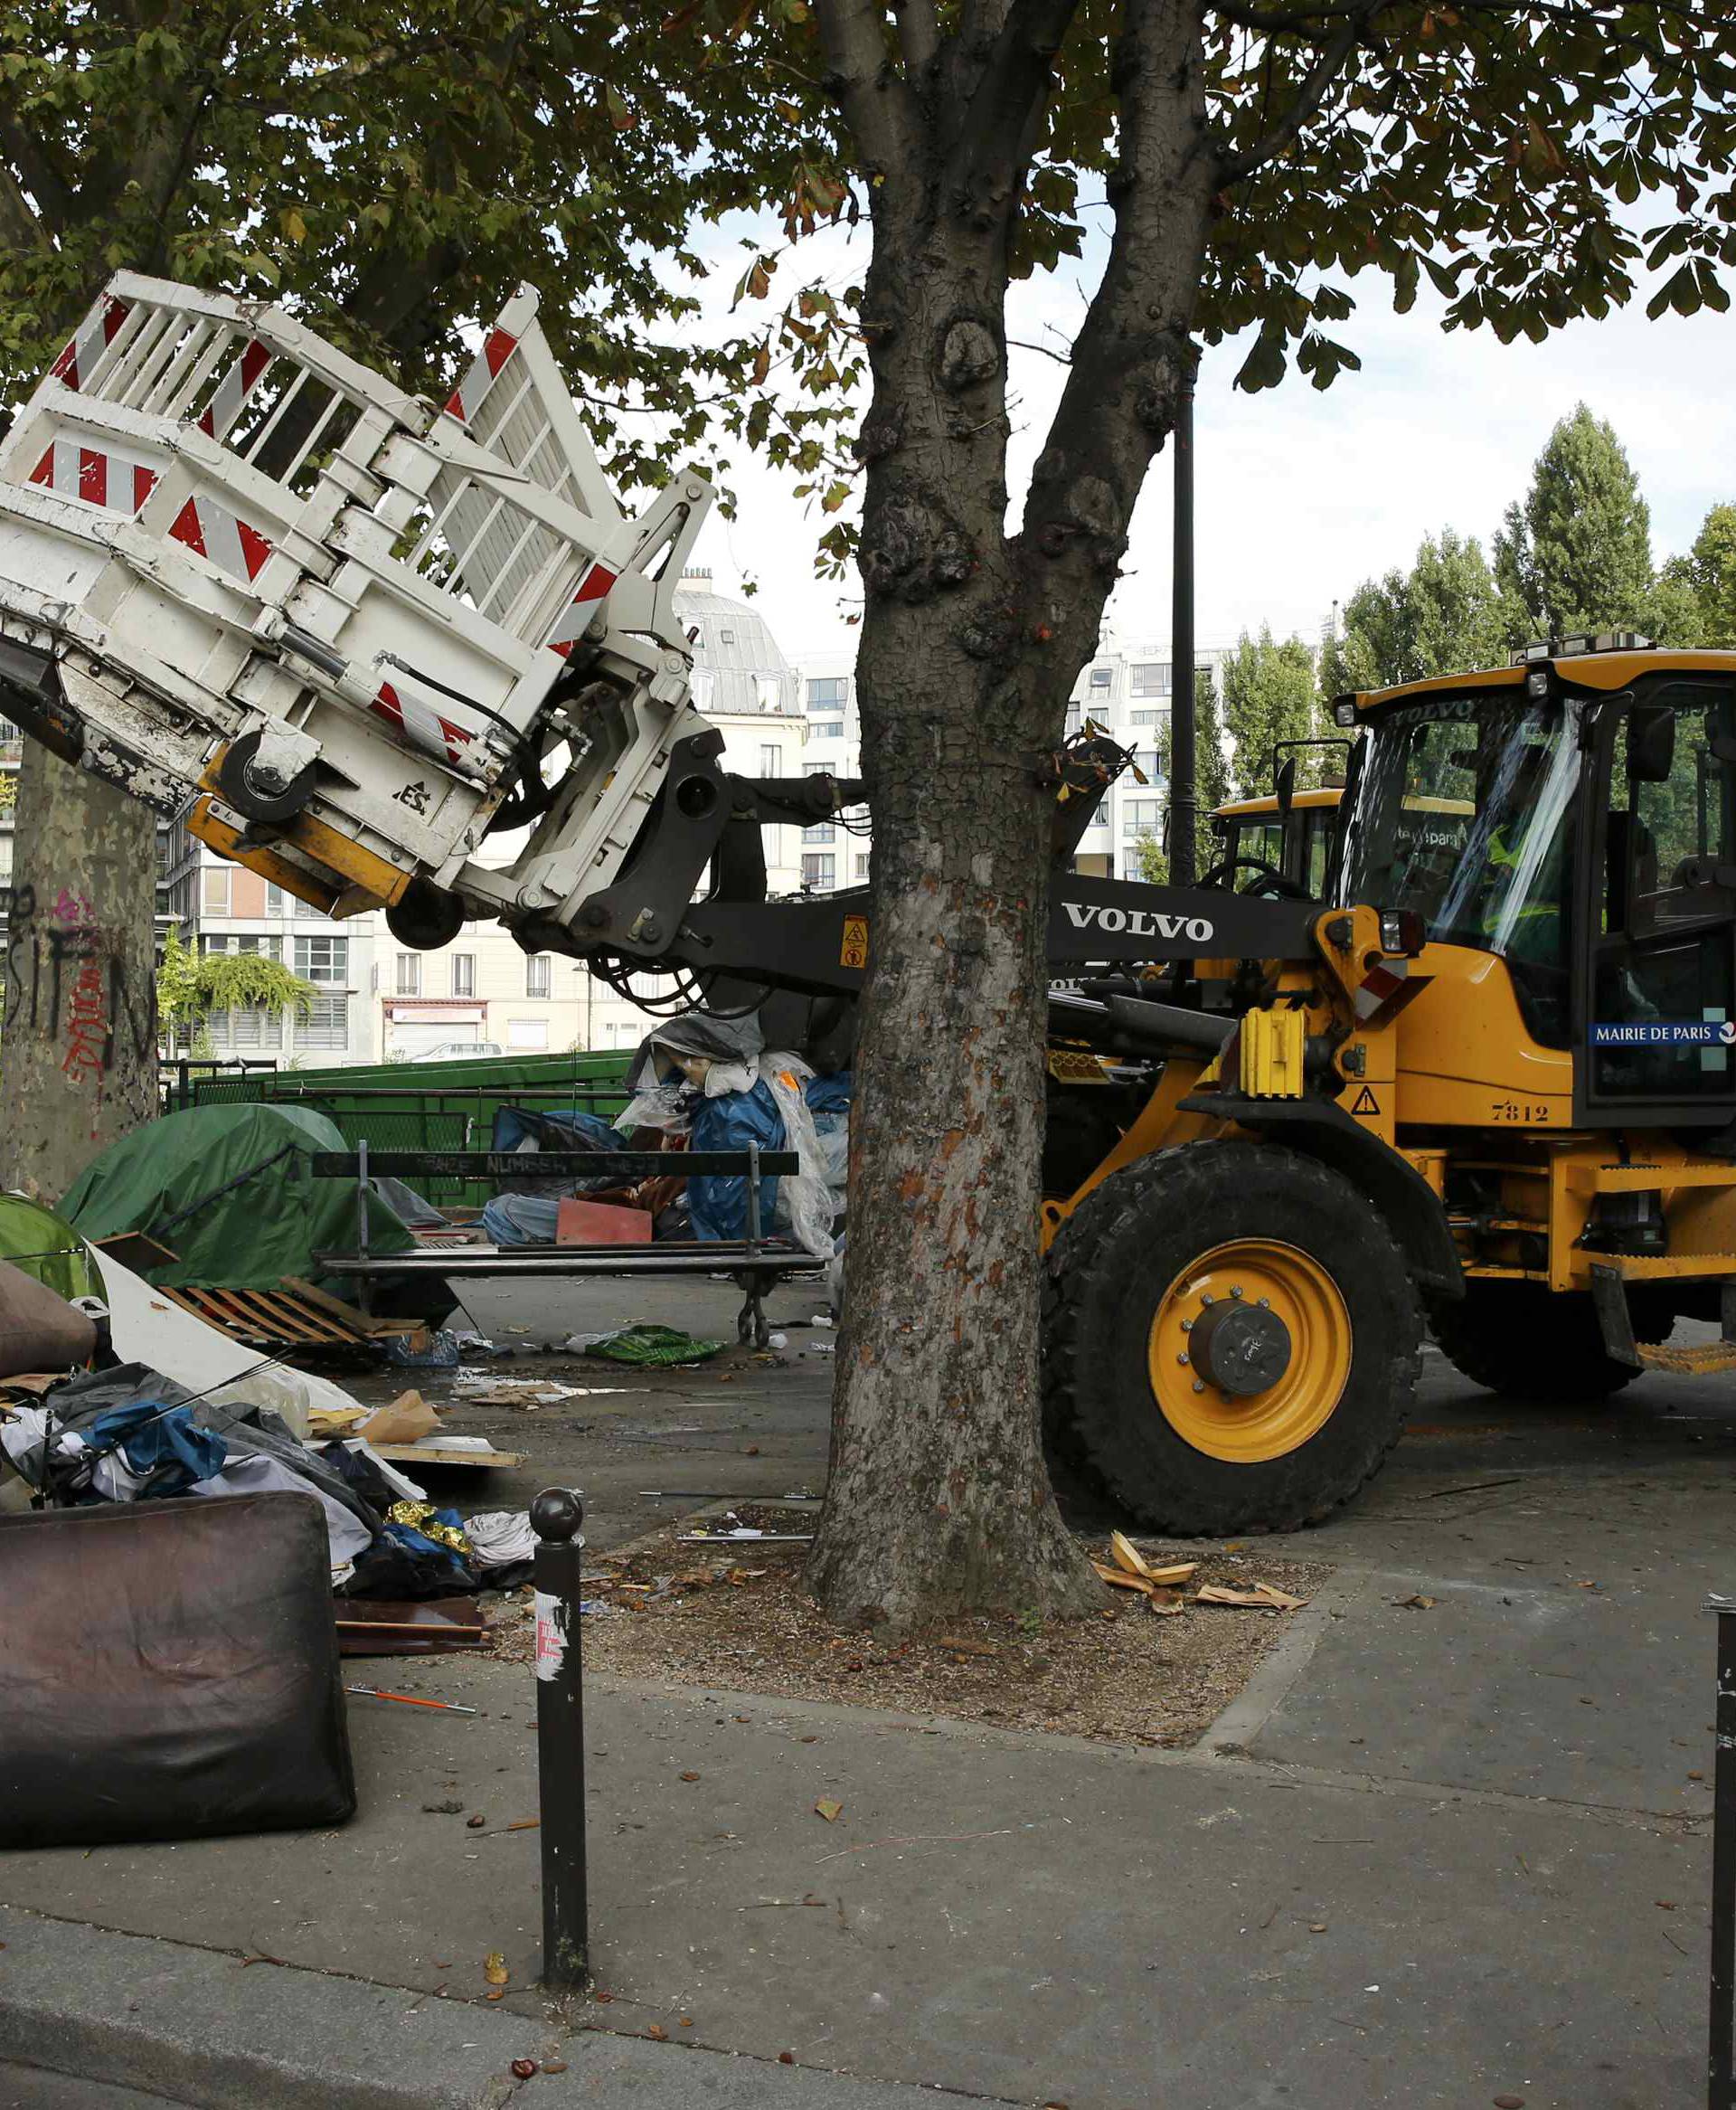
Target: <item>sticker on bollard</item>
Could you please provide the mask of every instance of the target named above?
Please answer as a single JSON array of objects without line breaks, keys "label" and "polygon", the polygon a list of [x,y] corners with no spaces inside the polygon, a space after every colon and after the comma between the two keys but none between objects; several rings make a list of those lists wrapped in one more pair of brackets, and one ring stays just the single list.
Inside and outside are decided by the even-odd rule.
[{"label": "sticker on bollard", "polygon": [[588,1980],[588,1926],[580,1613],[583,1507],[576,1490],[549,1488],[533,1498],[528,1513],[537,1541],[533,1562],[543,1933],[542,1983],[552,1990],[580,1989]]}]

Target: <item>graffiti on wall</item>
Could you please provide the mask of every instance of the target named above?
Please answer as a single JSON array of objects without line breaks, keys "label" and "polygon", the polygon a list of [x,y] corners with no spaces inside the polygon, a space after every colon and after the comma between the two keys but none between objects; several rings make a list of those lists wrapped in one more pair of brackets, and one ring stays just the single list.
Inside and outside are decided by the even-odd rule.
[{"label": "graffiti on wall", "polygon": [[54,1044],[60,1069],[72,1085],[81,1088],[108,1075],[124,1049],[141,1064],[148,1062],[156,1041],[155,985],[137,990],[130,985],[127,962],[118,937],[105,926],[88,896],[62,887],[44,916],[35,887],[22,885],[0,890],[0,906],[7,923],[5,987],[5,1035],[44,1038]]}]

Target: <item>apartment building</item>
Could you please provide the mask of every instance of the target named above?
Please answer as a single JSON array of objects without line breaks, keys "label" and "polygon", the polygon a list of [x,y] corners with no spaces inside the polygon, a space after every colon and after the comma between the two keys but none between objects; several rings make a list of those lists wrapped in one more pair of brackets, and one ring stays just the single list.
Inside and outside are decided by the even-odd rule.
[{"label": "apartment building", "polygon": [[[1138,839],[1146,833],[1162,837],[1168,795],[1164,762],[1175,673],[1166,641],[1119,637],[1107,629],[1099,653],[1078,677],[1065,723],[1071,734],[1089,718],[1134,753],[1144,784],[1129,770],[1117,781],[1100,805],[1079,847],[1077,869],[1094,876],[1138,876]],[[852,656],[809,658],[801,667],[807,728],[802,767],[808,774],[826,771],[841,778],[858,775],[861,763],[861,728]],[[803,831],[801,856],[803,884],[816,893],[862,884],[869,876],[872,846],[866,832],[851,833],[844,819]],[[1217,648],[1197,650],[1196,666],[1219,688],[1223,653]]]}]

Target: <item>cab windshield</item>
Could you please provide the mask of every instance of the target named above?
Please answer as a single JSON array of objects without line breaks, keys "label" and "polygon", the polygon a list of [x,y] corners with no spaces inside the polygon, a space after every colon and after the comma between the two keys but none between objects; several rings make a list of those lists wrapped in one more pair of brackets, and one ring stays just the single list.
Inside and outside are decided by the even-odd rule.
[{"label": "cab windshield", "polygon": [[1547,1043],[1566,1044],[1572,815],[1580,767],[1577,705],[1533,702],[1515,688],[1455,695],[1448,692],[1396,706],[1373,720],[1346,837],[1345,899],[1421,913],[1430,939],[1493,951],[1507,960],[1531,1030]]}]

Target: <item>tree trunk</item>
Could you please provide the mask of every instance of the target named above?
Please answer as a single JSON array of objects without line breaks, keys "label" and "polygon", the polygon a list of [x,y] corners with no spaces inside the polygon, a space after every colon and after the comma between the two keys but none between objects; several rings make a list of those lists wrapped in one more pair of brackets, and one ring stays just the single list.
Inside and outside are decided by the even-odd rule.
[{"label": "tree trunk", "polygon": [[1036,1174],[1044,1123],[1043,946],[1048,813],[1025,755],[997,742],[969,700],[954,700],[945,726],[919,721],[883,743],[876,779],[872,972],[857,1053],[845,1320],[838,1348],[837,1390],[826,1506],[807,1580],[834,1618],[900,1629],[972,1607],[1076,1614],[1096,1607],[1102,1594],[1058,1515],[1043,1456],[1036,1392],[1039,1256]]},{"label": "tree trunk", "polygon": [[157,821],[150,809],[26,739],[19,788],[6,960],[4,1041],[0,1047],[0,1085],[8,1115],[0,1132],[0,1187],[28,1189],[57,1203],[88,1163],[109,1142],[155,1116],[157,1112],[155,930]]}]

